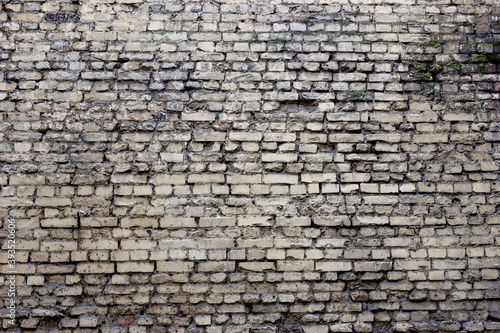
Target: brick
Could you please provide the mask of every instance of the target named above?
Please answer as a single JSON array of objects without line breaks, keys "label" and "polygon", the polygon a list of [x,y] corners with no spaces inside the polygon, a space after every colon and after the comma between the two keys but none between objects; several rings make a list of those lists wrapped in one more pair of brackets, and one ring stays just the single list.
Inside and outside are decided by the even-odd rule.
[{"label": "brick", "polygon": [[496,215],[494,216],[490,216],[486,218],[486,222],[487,224],[491,224],[495,225],[496,224],[500,224],[500,215]]},{"label": "brick", "polygon": [[121,135],[121,137],[122,141],[141,142],[150,142],[152,138],[153,134],[151,133],[141,133],[135,132],[137,133],[125,133]]},{"label": "brick", "polygon": [[411,217],[401,216],[393,216],[395,217],[390,217],[390,225],[399,226],[421,226],[424,224],[423,219],[422,217],[410,216]]},{"label": "brick", "polygon": [[355,216],[353,219],[353,225],[359,225],[357,226],[368,225],[384,225],[389,224],[389,218],[385,216]]},{"label": "brick", "polygon": [[448,135],[446,134],[436,134],[434,135],[414,135],[413,138],[413,142],[418,143],[444,143],[448,142]]},{"label": "brick", "polygon": [[119,98],[117,93],[87,93],[85,94],[84,95],[84,100],[86,101],[93,102],[91,101],[110,102],[115,101]]},{"label": "brick", "polygon": [[272,262],[240,262],[238,265],[239,269],[243,271],[264,272],[275,271],[276,269],[275,264]]},{"label": "brick", "polygon": [[262,133],[258,132],[230,132],[229,135],[229,139],[232,141],[261,141],[262,139]]},{"label": "brick", "polygon": [[63,197],[52,197],[50,198],[39,198],[35,199],[35,206],[44,207],[59,207],[69,206],[73,205],[71,199]]},{"label": "brick", "polygon": [[95,316],[84,316],[79,318],[79,326],[83,328],[93,328],[98,326],[99,324],[99,318]]},{"label": "brick", "polygon": [[174,185],[185,184],[186,182],[186,177],[185,175],[177,174],[172,174],[174,175],[168,174],[161,174],[154,177],[150,180],[151,183],[157,185],[171,184]]},{"label": "brick", "polygon": [[[205,227],[209,228],[214,227],[226,227],[235,226],[236,224],[236,218],[232,217],[201,217],[199,222],[199,226],[201,227]],[[194,218],[193,221],[194,223]]]},{"label": "brick", "polygon": [[337,324],[330,325],[330,328],[331,332],[352,332],[353,330],[353,324],[349,323],[335,323]]},{"label": "brick", "polygon": [[303,327],[304,333],[328,333],[329,331],[329,329],[327,325],[316,325],[312,326],[305,326]]},{"label": "brick", "polygon": [[430,262],[427,260],[422,260],[418,259],[420,260],[395,260],[394,263],[394,269],[397,270],[403,270],[407,271],[416,270],[420,270],[429,269],[430,267]]},{"label": "brick", "polygon": [[294,133],[264,133],[264,136],[263,141],[270,142],[292,142],[296,140],[296,134]]},{"label": "brick", "polygon": [[390,262],[355,262],[354,265],[354,270],[358,272],[370,272],[387,271],[392,269],[392,263]]},{"label": "brick", "polygon": [[103,227],[116,227],[118,224],[118,219],[114,217],[85,217],[81,219],[81,226],[84,227],[91,227],[96,228]]},{"label": "brick", "polygon": [[364,138],[362,134],[330,134],[329,137],[329,141],[333,143],[339,143],[337,142],[346,143],[360,143],[364,141]]},{"label": "brick", "polygon": [[321,238],[316,241],[316,246],[319,247],[344,247],[346,243],[346,239],[325,238]]},{"label": "brick", "polygon": [[117,272],[120,273],[130,273],[134,272],[141,273],[150,273],[154,271],[156,266],[152,263],[133,263],[127,262],[129,263],[117,263]]},{"label": "brick", "polygon": [[157,136],[159,141],[176,142],[181,142],[190,141],[192,137],[191,133],[161,133]]},{"label": "brick", "polygon": [[301,181],[305,183],[315,183],[332,182],[336,182],[338,174],[334,173],[326,173],[310,174],[304,173],[302,174],[301,175]]},{"label": "brick", "polygon": [[226,133],[224,132],[195,132],[194,135],[194,140],[200,142],[210,142],[225,141],[226,139]]},{"label": "brick", "polygon": [[112,273],[116,270],[114,264],[102,263],[80,263],[82,264],[78,264],[76,269],[77,273],[82,274],[101,274]]},{"label": "brick", "polygon": [[196,222],[194,218],[190,217],[164,217],[160,219],[160,227],[163,228],[184,228],[188,227],[189,228],[196,227]]},{"label": "brick", "polygon": [[190,183],[225,183],[225,178],[224,174],[190,174],[188,177],[187,182]]},{"label": "brick", "polygon": [[227,175],[227,183],[230,184],[257,184],[262,183],[262,176],[260,175]]},{"label": "brick", "polygon": [[314,261],[278,261],[277,264],[277,271],[310,271],[314,270]]},{"label": "brick", "polygon": [[291,227],[304,226],[310,226],[311,224],[311,218],[307,217],[298,217],[296,218],[277,218],[276,223],[277,226],[287,226]]},{"label": "brick", "polygon": [[85,240],[81,242],[80,243],[80,248],[83,250],[116,250],[118,247],[118,242],[114,240],[110,240],[102,239],[100,240],[95,241]]},{"label": "brick", "polygon": [[124,174],[114,174],[112,175],[111,176],[111,181],[112,183],[121,184],[131,184],[146,183],[147,181],[147,176],[140,175]]},{"label": "brick", "polygon": [[46,180],[44,176],[28,175],[11,175],[9,178],[9,185],[44,185]]},{"label": "brick", "polygon": [[197,248],[197,245],[195,240],[189,239],[163,239],[159,241],[159,248],[162,249],[182,249]]},{"label": "brick", "polygon": [[127,218],[121,218],[120,221],[120,226],[124,228],[138,227],[147,228],[157,228],[158,226],[158,222],[157,218],[129,218],[125,217]]},{"label": "brick", "polygon": [[203,238],[197,240],[197,248],[204,249],[221,249],[230,248],[234,247],[235,243],[236,242],[232,239],[226,238]]},{"label": "brick", "polygon": [[244,217],[238,217],[238,226],[271,226],[275,223],[274,222],[273,218],[270,216],[246,216]]},{"label": "brick", "polygon": [[377,141],[393,143],[397,143],[401,142],[401,138],[402,139],[400,134],[367,134],[366,136],[366,140],[369,141]]},{"label": "brick", "polygon": [[211,122],[215,120],[216,118],[216,113],[208,112],[195,112],[191,113],[182,113],[181,118],[184,121],[196,121]]},{"label": "brick", "polygon": [[447,281],[448,282],[417,282],[416,287],[416,289],[421,290],[450,290],[452,287],[452,283]]},{"label": "brick", "polygon": [[77,242],[69,241],[42,241],[40,245],[40,251],[56,252],[69,251],[73,251],[77,250],[78,246]]},{"label": "brick", "polygon": [[357,122],[361,120],[361,116],[360,113],[356,112],[340,112],[336,113],[327,113],[326,116],[328,121],[333,122],[343,121],[344,122]]},{"label": "brick", "polygon": [[303,143],[326,143],[327,139],[327,135],[325,134],[311,134],[301,133],[300,136],[300,142]]},{"label": "brick", "polygon": [[43,219],[40,221],[40,225],[44,228],[77,228],[78,224],[76,218],[53,218],[49,219]]},{"label": "brick", "polygon": [[316,270],[322,272],[334,272],[351,271],[353,265],[349,262],[316,262]]},{"label": "brick", "polygon": [[329,216],[327,217],[314,217],[313,219],[314,225],[323,226],[340,226],[344,225],[349,226],[351,223],[349,217],[345,216]]},{"label": "brick", "polygon": [[296,175],[284,174],[264,174],[263,178],[263,182],[266,184],[297,184],[298,182],[298,176]]},{"label": "brick", "polygon": [[294,153],[278,153],[276,154],[272,153],[268,153],[266,154],[262,154],[262,161],[265,162],[280,162],[289,163],[296,162],[298,159],[298,155]]},{"label": "brick", "polygon": [[156,265],[157,265],[157,271],[161,273],[175,273],[190,272],[192,271],[194,267],[194,263],[192,262],[174,261],[158,261]]},{"label": "brick", "polygon": [[235,262],[233,261],[225,261],[221,262],[214,261],[210,262],[205,262],[199,263],[198,267],[198,271],[201,272],[233,272],[235,269]]},{"label": "brick", "polygon": [[367,182],[369,181],[371,177],[370,174],[362,173],[353,173],[351,174],[341,174],[341,182],[346,182],[350,183],[351,182]]}]

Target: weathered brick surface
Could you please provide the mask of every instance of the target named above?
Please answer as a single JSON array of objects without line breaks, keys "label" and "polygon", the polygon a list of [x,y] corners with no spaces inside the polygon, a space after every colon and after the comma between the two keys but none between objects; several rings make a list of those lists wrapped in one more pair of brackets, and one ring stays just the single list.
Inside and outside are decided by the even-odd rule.
[{"label": "weathered brick surface", "polygon": [[241,332],[500,332],[500,218],[498,194],[500,187],[500,3],[495,0],[238,0],[166,1],[154,0],[30,1],[14,0],[0,3],[0,145],[1,295],[8,297],[7,219],[17,220],[17,326],[8,323],[6,301],[2,302],[1,328],[10,332],[236,333]]}]

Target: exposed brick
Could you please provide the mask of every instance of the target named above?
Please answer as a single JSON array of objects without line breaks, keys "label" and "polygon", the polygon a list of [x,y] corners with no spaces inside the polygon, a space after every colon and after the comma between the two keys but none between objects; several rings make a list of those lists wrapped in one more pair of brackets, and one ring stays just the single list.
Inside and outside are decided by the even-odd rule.
[{"label": "exposed brick", "polygon": [[[417,1],[413,0],[157,1],[65,1],[4,1],[0,6],[0,20],[3,24],[0,83],[0,223],[2,227],[1,278],[5,296],[16,281],[16,304],[22,306],[17,331],[111,332],[154,333],[198,331],[213,333],[300,331],[307,332],[499,332],[500,222],[498,211],[500,76],[498,69],[500,10],[493,0]],[[7,297],[3,328],[10,329]]]}]

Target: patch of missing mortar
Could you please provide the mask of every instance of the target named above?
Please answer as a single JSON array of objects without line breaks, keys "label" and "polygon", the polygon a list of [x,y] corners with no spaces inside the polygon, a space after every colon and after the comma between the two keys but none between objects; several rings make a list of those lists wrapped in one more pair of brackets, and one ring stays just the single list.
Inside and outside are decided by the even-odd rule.
[{"label": "patch of missing mortar", "polygon": [[296,315],[289,315],[284,318],[280,324],[278,324],[278,328],[277,332],[280,333],[303,333],[302,325],[301,325],[300,321],[300,317]]},{"label": "patch of missing mortar", "polygon": [[50,22],[55,23],[59,23],[76,22],[80,21],[80,17],[78,13],[46,13],[45,15],[45,19]]}]

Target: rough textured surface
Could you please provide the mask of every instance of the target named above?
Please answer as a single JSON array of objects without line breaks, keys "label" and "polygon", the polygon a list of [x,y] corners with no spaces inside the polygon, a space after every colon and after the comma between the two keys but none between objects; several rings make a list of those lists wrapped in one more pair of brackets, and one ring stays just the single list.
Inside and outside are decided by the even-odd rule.
[{"label": "rough textured surface", "polygon": [[[2,3],[0,15],[0,158],[2,262],[7,263],[7,219],[17,220],[17,323],[10,332],[101,332],[105,333],[220,332],[292,333],[365,332],[500,332],[500,217],[499,213],[500,105],[500,5],[495,0],[275,0],[261,1],[217,0],[184,1],[104,0],[28,2],[15,0]],[[2,276],[1,298],[7,298],[8,279]],[[3,330],[11,327],[3,315]]]}]

